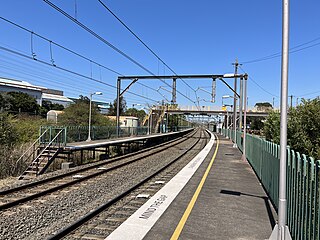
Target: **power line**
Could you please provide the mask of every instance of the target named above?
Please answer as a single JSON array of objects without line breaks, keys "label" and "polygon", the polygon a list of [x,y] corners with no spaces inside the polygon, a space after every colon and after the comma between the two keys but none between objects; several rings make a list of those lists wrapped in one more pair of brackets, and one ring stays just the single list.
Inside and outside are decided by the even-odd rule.
[{"label": "power line", "polygon": [[51,40],[43,36],[28,29],[20,25],[9,20],[5,18],[0,16],[0,19],[18,28],[27,32],[44,40],[62,49],[79,57],[97,65],[105,69],[118,75],[123,75],[117,71],[112,69],[97,62],[91,59],[86,57],[75,51]]},{"label": "power line", "polygon": [[297,96],[300,98],[306,96],[312,95],[315,94],[320,93],[320,91],[313,91],[315,92],[311,92],[301,95]]},{"label": "power line", "polygon": [[[88,58],[89,57],[84,56],[79,53],[53,41],[45,37],[26,28],[22,26],[7,19],[0,16],[0,19],[10,24],[34,35],[50,43],[50,47],[52,43],[53,44],[58,47],[79,57],[86,60],[92,64],[92,63],[107,70],[117,74],[117,75],[124,76],[124,75],[119,72],[112,69],[103,65],[103,64],[97,62],[93,60]],[[156,89],[154,89],[146,85],[143,85],[146,87],[152,90],[156,91]],[[51,51],[51,55],[52,57],[52,53]],[[159,94],[162,96],[164,95]]]},{"label": "power line", "polygon": [[[54,66],[51,64],[42,60],[36,59],[22,53],[0,46],[0,50],[2,50],[8,52],[12,54],[18,55],[18,56],[26,58],[30,60],[34,60],[38,62],[55,68],[69,73],[75,75],[79,77],[85,78],[91,81],[93,81],[116,89],[116,87],[110,84],[104,82],[100,80],[89,77],[77,72],[61,67],[57,66]],[[154,102],[158,102],[158,101],[141,95],[130,91],[126,91],[131,94],[145,99],[150,100]]]},{"label": "power line", "polygon": [[[312,44],[312,45],[301,48],[300,47],[304,46],[317,41],[320,40],[320,37],[318,37],[314,39],[304,43],[298,45],[294,47],[290,48],[290,53],[295,53],[309,48],[314,47],[318,45],[320,45],[320,41],[319,43]],[[281,56],[281,52],[279,52],[259,58],[248,61],[242,62],[243,64],[247,64],[259,62],[271,59],[277,58]]]},{"label": "power line", "polygon": [[[1,66],[0,71],[1,72],[6,74],[10,74],[10,76],[14,76],[20,79],[22,78],[34,82],[42,84],[46,84],[50,78],[50,85],[57,87],[65,86],[63,87],[71,92],[75,92],[83,94],[87,94],[88,90],[92,92],[96,91],[96,89],[92,88],[92,84],[86,82],[82,82],[80,86],[84,88],[81,89],[74,85],[68,84],[54,79],[58,78],[63,79],[68,79],[74,81],[77,79],[67,76],[69,75],[58,74],[57,71],[53,72],[48,71],[51,69],[43,69],[37,68],[29,63],[30,62],[20,61],[17,59],[10,58],[10,55],[5,55],[0,54],[1,59],[0,64]],[[108,93],[108,96],[112,96],[109,94],[116,94],[103,88],[102,91],[104,93]],[[136,101],[141,101],[136,98],[133,98],[129,96],[125,100]],[[7,69],[12,71],[10,72],[4,72],[1,68]],[[114,101],[114,96],[112,99],[108,99],[108,101]],[[32,77],[30,78],[25,78],[25,75]],[[81,77],[76,80],[81,81]],[[20,75],[16,73],[22,73]],[[44,81],[39,81],[42,79]]]},{"label": "power line", "polygon": [[[159,55],[154,52],[142,39],[129,28],[127,24],[126,24],[105,4],[100,0],[98,0],[103,7],[112,15],[130,32],[135,38],[151,52],[159,61],[163,63],[163,65],[167,67],[170,71],[176,75],[178,75],[165,61],[161,59]],[[185,80],[181,79],[183,83],[195,92],[196,90],[191,87]]]},{"label": "power line", "polygon": [[[92,91],[92,92],[96,90],[91,87],[92,83],[91,86],[87,86],[84,88],[80,88],[76,86],[69,84],[64,83],[60,81],[57,81],[53,78],[48,75],[44,76],[40,73],[35,71],[35,69],[26,69],[23,65],[23,70],[21,65],[16,64],[16,66],[11,66],[14,65],[10,62],[6,62],[3,58],[0,64],[1,67],[0,72],[4,73],[8,75],[18,77],[18,80],[19,79],[23,78],[25,80],[34,82],[38,84],[46,84],[48,81],[49,76],[50,78],[50,85],[52,86],[59,87],[63,86],[64,89],[66,89],[71,92],[75,92],[80,93],[82,94],[87,93],[88,90]],[[6,69],[11,71],[9,72],[3,71],[2,69]],[[106,89],[101,90],[105,93],[108,92]],[[109,93],[108,96],[110,96]],[[83,85],[82,83],[81,86]]]},{"label": "power line", "polygon": [[[120,54],[136,65],[150,74],[154,76],[156,76],[155,74],[138,62],[125,53],[105,39],[83,24],[76,19],[48,0],[43,0],[43,1],[56,10],[85,30],[101,41]],[[193,103],[196,104],[196,102],[179,91],[177,89],[177,91],[180,95],[184,97]],[[168,86],[172,87],[168,84],[168,83],[161,79],[158,79]]]},{"label": "power line", "polygon": [[[272,93],[265,89],[259,84],[249,75],[249,79],[254,83],[261,89],[265,92],[272,96],[279,98],[280,97]],[[247,72],[245,71],[244,70],[240,65],[239,68],[245,73]]]}]

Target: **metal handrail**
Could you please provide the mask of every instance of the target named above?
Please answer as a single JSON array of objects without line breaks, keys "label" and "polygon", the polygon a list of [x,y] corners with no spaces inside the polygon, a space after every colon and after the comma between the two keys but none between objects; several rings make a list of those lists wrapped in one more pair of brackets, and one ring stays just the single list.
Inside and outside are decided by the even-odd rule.
[{"label": "metal handrail", "polygon": [[[65,129],[64,128],[60,130],[56,135],[48,144],[41,152],[34,160],[33,162],[37,162],[35,161],[38,160],[40,156],[44,153],[44,151],[48,149],[57,138]],[[37,173],[38,171],[39,166],[42,161],[40,162],[38,162],[37,165]],[[59,143],[59,148],[60,146],[60,141]]]},{"label": "metal handrail", "polygon": [[[15,167],[16,165],[16,169],[18,164],[21,160],[27,153],[28,152],[33,148],[34,148],[34,147],[40,140],[49,129],[48,127],[40,136],[41,137],[37,138],[38,139],[34,141],[32,145],[28,148],[16,162]],[[29,159],[30,157],[30,156],[34,154],[34,150],[33,153],[32,153],[25,159]]]},{"label": "metal handrail", "polygon": [[157,130],[162,120],[163,119],[166,112],[166,110],[167,109],[163,108],[161,114],[158,119],[156,124],[156,128]]}]

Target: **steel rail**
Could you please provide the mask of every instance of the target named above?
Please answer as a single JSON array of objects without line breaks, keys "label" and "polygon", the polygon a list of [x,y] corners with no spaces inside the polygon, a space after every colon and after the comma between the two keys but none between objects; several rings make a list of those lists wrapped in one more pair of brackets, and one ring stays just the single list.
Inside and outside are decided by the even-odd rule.
[{"label": "steel rail", "polygon": [[[10,202],[5,203],[1,205],[0,206],[0,210],[8,209],[17,205],[34,199],[62,189],[81,182],[98,176],[117,169],[130,164],[146,158],[155,154],[163,151],[169,149],[167,148],[162,148],[154,152],[149,153],[149,154],[138,157],[126,162],[117,165],[88,175],[81,178],[64,183],[36,193],[15,200]],[[124,157],[120,159],[116,159],[103,164],[109,164],[123,159],[129,156],[124,156]],[[174,144],[169,147],[173,147],[179,144],[184,141],[184,139],[180,139]],[[97,166],[97,165],[94,166],[90,169],[98,167]],[[58,176],[59,177],[54,179],[61,179],[61,175],[60,177]],[[172,143],[173,142],[165,144],[165,146]],[[21,190],[27,190],[27,188],[23,189]],[[197,133],[195,131],[193,135]],[[72,174],[67,174],[70,175]]]},{"label": "steel rail", "polygon": [[161,144],[144,149],[121,156],[114,157],[109,160],[102,160],[102,161],[90,166],[75,170],[70,171],[66,173],[60,174],[49,178],[43,179],[38,181],[25,184],[12,188],[6,190],[0,191],[0,196],[15,192],[40,185],[57,179],[69,176],[75,174],[98,167],[118,161],[128,157],[134,156],[134,155],[143,153],[157,148],[171,144],[173,142],[177,141],[182,138],[188,138],[188,135],[194,135],[195,133],[196,132],[192,132],[185,135],[163,143]]},{"label": "steel rail", "polygon": [[53,235],[46,239],[49,240],[55,240],[60,239],[73,231],[100,213],[113,204],[117,202],[142,185],[160,173],[166,169],[174,163],[179,160],[184,156],[192,149],[197,145],[201,138],[201,134],[200,136],[194,144],[181,154],[173,160],[152,174],[145,178],[141,181],[130,188],[121,193],[112,199],[101,205],[97,208],[95,210],[91,211],[79,219],[68,226],[60,230]]}]

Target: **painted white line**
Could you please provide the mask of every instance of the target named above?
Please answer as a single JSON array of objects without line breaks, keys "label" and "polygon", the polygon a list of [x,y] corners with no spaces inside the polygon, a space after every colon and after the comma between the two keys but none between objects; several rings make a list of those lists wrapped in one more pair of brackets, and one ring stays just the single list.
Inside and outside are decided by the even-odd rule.
[{"label": "painted white line", "polygon": [[151,198],[105,239],[110,240],[139,240],[143,239],[145,235],[149,232],[152,227],[170,205],[179,193],[188,182],[204,160],[210,151],[214,144],[214,135],[210,132],[211,136],[210,141],[202,151],[192,160],[175,176],[162,188]]}]

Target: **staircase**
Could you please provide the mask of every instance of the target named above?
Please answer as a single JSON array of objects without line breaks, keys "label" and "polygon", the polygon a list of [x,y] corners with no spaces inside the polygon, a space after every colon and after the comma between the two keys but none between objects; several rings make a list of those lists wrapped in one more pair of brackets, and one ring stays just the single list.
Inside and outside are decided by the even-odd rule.
[{"label": "staircase", "polygon": [[[157,130],[158,129],[160,124],[164,117],[166,112],[166,109],[163,107],[162,111],[158,119],[157,120],[155,129]],[[160,134],[162,132],[160,128]]]},{"label": "staircase", "polygon": [[[21,156],[17,162],[26,157],[24,160],[26,162],[31,160],[31,162],[25,171],[19,176],[18,180],[25,180],[32,179],[45,172],[46,170],[56,157],[62,150],[65,145],[66,139],[65,140],[66,133],[65,135],[66,128],[61,128],[51,127],[46,129],[40,136],[37,140],[26,152],[29,152],[29,155],[25,153]],[[33,153],[30,155],[30,149],[33,149]]]},{"label": "staircase", "polygon": [[152,111],[150,111],[148,115],[145,116],[143,122],[142,121],[142,126],[146,126],[146,124],[149,120],[152,113]]}]

